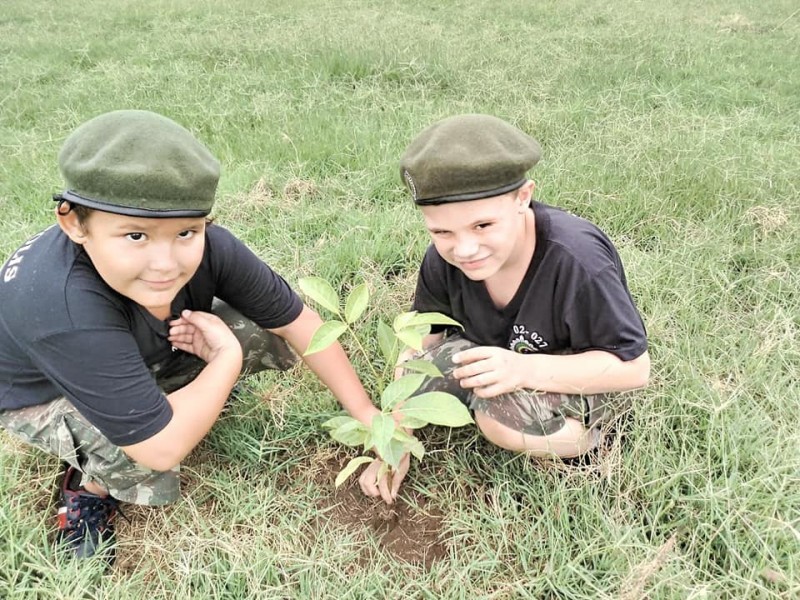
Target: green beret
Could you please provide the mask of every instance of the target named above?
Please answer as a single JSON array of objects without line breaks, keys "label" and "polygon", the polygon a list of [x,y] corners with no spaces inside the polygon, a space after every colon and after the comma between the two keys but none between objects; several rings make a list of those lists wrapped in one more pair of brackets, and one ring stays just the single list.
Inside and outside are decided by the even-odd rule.
[{"label": "green beret", "polygon": [[409,189],[417,206],[472,200],[496,196],[518,189],[527,181],[526,172],[540,160],[541,150],[537,141],[510,124],[493,116],[477,114],[468,114],[450,117],[433,124],[421,132],[410,144],[401,158],[400,166],[401,176]]},{"label": "green beret", "polygon": [[219,178],[219,164],[209,151],[186,129],[168,118],[148,111],[121,110],[100,115],[80,125],[66,140],[59,154],[59,166],[68,190],[53,198],[107,212],[140,217],[203,217],[211,211]]}]

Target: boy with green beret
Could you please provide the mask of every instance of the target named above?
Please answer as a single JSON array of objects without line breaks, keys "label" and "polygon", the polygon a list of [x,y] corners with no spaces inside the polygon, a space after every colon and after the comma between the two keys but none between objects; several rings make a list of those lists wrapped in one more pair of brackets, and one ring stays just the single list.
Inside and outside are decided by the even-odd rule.
[{"label": "boy with green beret", "polygon": [[[321,321],[284,280],[227,230],[206,220],[213,204],[219,175],[219,163],[190,132],[171,120],[148,111],[126,111],[103,114],[81,125],[67,138],[58,158],[67,189],[57,196],[56,224],[27,240],[0,269],[0,425],[13,435],[62,459],[69,465],[60,488],[59,539],[79,557],[94,555],[102,545],[113,561],[113,521],[118,501],[158,506],[179,498],[179,464],[210,431],[241,372],[288,368],[297,360],[289,346],[304,351]],[[340,345],[303,359],[352,415],[368,424],[376,411]]]},{"label": "boy with green beret", "polygon": [[[650,367],[645,328],[631,297],[620,257],[607,235],[588,221],[532,199],[534,184],[525,174],[540,160],[540,144],[514,126],[493,116],[473,114],[451,117],[429,126],[412,141],[401,159],[400,173],[423,217],[432,240],[420,269],[412,309],[440,312],[463,324],[463,332],[435,330],[425,339],[422,357],[434,362],[446,377],[427,381],[418,393],[440,389],[457,395],[474,413],[477,425],[488,440],[505,449],[540,456],[576,457],[597,446],[602,426],[624,408],[620,397],[610,394],[646,386]],[[408,469],[408,456],[392,479],[375,482],[380,463],[377,459],[359,478],[364,493],[392,502]]]}]

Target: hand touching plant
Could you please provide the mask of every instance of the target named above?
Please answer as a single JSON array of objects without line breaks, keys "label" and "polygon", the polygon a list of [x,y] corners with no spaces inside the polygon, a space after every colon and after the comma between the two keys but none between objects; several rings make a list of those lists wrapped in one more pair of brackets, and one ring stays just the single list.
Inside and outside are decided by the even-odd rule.
[{"label": "hand touching plant", "polygon": [[[404,312],[396,316],[390,326],[380,319],[377,324],[376,337],[384,362],[383,370],[377,369],[352,326],[363,316],[369,303],[369,292],[365,283],[355,287],[347,297],[342,311],[340,298],[329,282],[317,277],[310,277],[299,280],[299,287],[309,298],[338,317],[322,324],[314,334],[305,355],[324,350],[347,332],[370,367],[372,381],[367,380],[379,394],[381,412],[373,417],[372,423],[368,426],[347,415],[334,417],[323,424],[333,439],[349,446],[359,446],[366,452],[372,449],[384,460],[375,476],[379,482],[386,474],[399,469],[402,458],[409,453],[421,460],[425,452],[423,445],[411,432],[428,424],[458,427],[473,422],[469,412],[455,396],[444,392],[430,392],[414,395],[427,377],[442,377],[438,368],[431,362],[417,359],[402,363],[403,370],[410,373],[392,380],[400,353],[409,348],[421,352],[423,338],[430,333],[431,325],[444,325],[461,326],[456,321],[439,313]],[[335,486],[339,486],[362,465],[374,461],[372,456],[361,456],[351,460],[337,476]]]}]

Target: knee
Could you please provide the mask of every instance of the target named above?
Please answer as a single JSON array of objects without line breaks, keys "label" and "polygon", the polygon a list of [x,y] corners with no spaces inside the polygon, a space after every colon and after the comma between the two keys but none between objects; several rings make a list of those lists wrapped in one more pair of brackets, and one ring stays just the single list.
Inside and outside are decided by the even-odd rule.
[{"label": "knee", "polygon": [[485,413],[477,411],[474,414],[476,424],[486,439],[498,446],[507,450],[518,452],[525,451],[523,440],[525,434],[522,433],[500,423],[489,416]]},{"label": "knee", "polygon": [[582,423],[574,419],[566,418],[564,427],[550,435],[538,436],[527,434],[504,425],[495,420],[484,413],[476,411],[475,416],[476,423],[483,434],[489,441],[498,446],[510,451],[527,453],[536,456],[557,456],[563,458],[569,458],[581,455],[592,448],[590,431],[585,428]]}]

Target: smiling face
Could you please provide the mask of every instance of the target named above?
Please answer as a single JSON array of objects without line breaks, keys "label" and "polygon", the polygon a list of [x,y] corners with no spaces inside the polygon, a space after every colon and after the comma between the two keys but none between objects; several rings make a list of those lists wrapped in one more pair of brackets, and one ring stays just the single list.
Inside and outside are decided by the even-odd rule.
[{"label": "smiling face", "polygon": [[100,276],[112,289],[142,306],[159,319],[170,317],[172,302],[182,287],[193,277],[202,260],[205,241],[205,217],[177,218],[139,218],[92,210],[89,217],[81,223],[73,210],[65,215],[56,213],[59,224],[72,241],[82,245]]},{"label": "smiling face", "polygon": [[477,200],[456,202],[420,207],[435,248],[443,259],[459,269],[470,279],[476,281],[485,281],[519,267],[526,268],[532,254],[531,237],[528,233],[533,229],[533,216],[529,208],[534,183],[529,181],[520,189],[504,195]]}]

